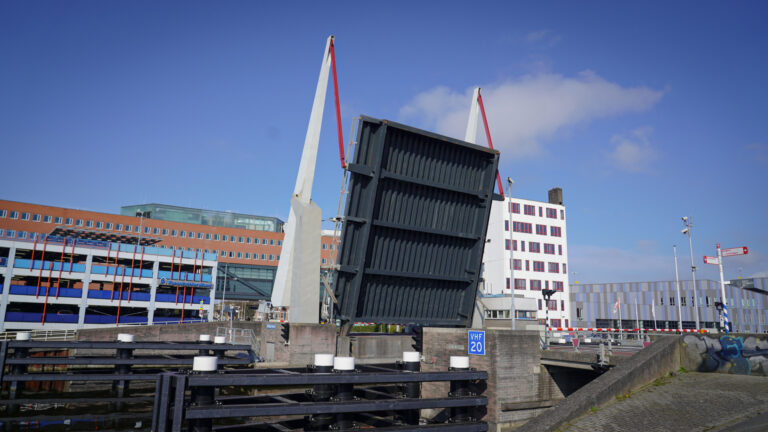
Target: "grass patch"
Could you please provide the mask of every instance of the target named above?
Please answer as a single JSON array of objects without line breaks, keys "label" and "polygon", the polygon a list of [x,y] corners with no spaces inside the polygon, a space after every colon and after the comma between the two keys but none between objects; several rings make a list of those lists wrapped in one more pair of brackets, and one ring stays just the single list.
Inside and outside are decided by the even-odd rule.
[{"label": "grass patch", "polygon": [[681,373],[688,373],[689,371],[685,368],[681,366],[682,367],[680,367],[678,372]]},{"label": "grass patch", "polygon": [[618,401],[622,401],[630,398],[631,397],[631,393],[630,392],[626,392],[626,393],[619,395],[616,396],[616,400]]}]

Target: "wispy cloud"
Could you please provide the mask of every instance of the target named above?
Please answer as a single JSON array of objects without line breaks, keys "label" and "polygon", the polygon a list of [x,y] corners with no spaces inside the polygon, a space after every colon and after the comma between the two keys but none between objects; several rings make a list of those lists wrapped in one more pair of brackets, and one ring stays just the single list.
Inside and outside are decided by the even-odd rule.
[{"label": "wispy cloud", "polygon": [[543,29],[535,31],[526,34],[525,39],[526,43],[533,46],[549,48],[557,44],[561,39],[561,37],[548,29]]},{"label": "wispy cloud", "polygon": [[768,164],[768,145],[760,143],[752,143],[743,147],[748,153],[751,160],[764,164]]},{"label": "wispy cloud", "polygon": [[[548,73],[540,73],[507,80],[497,84],[484,86],[482,91],[494,144],[508,154],[518,157],[533,156],[543,152],[542,142],[564,128],[611,116],[648,110],[662,98],[664,91],[645,87],[625,87],[605,79],[589,70],[572,77]],[[459,91],[446,87],[436,87],[418,94],[401,109],[400,114],[404,119],[420,121],[423,126],[449,136],[463,138],[473,89]]]},{"label": "wispy cloud", "polygon": [[614,135],[610,141],[616,146],[613,151],[609,154],[609,158],[619,168],[626,171],[639,173],[651,171],[651,164],[658,158],[659,154],[657,150],[653,147],[650,141],[650,136],[652,133],[652,128],[648,127],[642,127],[634,130],[627,134],[621,135]]}]

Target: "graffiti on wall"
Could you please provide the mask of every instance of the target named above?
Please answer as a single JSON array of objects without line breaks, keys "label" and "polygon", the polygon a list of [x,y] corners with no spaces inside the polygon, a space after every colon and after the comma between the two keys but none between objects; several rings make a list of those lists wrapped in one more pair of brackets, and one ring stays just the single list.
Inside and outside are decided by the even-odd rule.
[{"label": "graffiti on wall", "polygon": [[768,340],[752,336],[745,338],[738,336],[724,335],[720,336],[700,335],[686,335],[683,340],[683,346],[691,360],[697,363],[699,372],[715,372],[739,374],[768,376]]}]

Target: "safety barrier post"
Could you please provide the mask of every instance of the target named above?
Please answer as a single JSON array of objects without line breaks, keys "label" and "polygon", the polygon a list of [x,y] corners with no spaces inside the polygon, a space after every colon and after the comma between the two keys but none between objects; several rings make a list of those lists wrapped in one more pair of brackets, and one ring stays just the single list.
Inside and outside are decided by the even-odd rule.
[{"label": "safety barrier post", "polygon": [[[131,365],[124,361],[132,358],[133,350],[132,348],[118,348],[116,351],[116,359],[120,361],[115,366],[115,373],[122,376],[130,374]],[[129,381],[124,379],[119,379],[115,381],[114,388],[118,398],[122,398],[128,396],[129,385]],[[122,333],[117,334],[117,342],[124,343],[129,347],[134,341],[134,335]],[[123,405],[123,401],[118,401],[117,406],[118,410],[122,409]]]},{"label": "safety barrier post", "polygon": [[[211,344],[211,339],[210,335],[200,335],[199,338],[199,342],[202,344]],[[199,355],[202,356],[210,356],[211,354],[209,350],[205,348],[203,348],[199,350]]]},{"label": "safety barrier post", "polygon": [[[211,386],[196,386],[191,388],[191,402],[192,406],[197,406],[201,407],[214,405],[215,401],[215,387]],[[195,356],[193,362],[193,374],[212,374],[216,373],[218,366],[218,358],[215,356]],[[190,432],[208,432],[212,431],[212,419],[198,419],[190,421]]]},{"label": "safety barrier post", "polygon": [[[334,418],[333,414],[325,413],[311,415],[307,420],[307,426],[306,430],[314,431],[327,430],[333,424]],[[334,354],[315,354],[314,359],[314,364],[308,367],[313,373],[332,373],[334,364]],[[330,400],[333,395],[333,385],[329,384],[318,384],[313,386],[313,389],[309,392],[314,402],[326,402]]]},{"label": "safety barrier post", "polygon": [[[18,398],[21,394],[21,388],[18,381],[11,381],[9,388],[9,401]],[[29,349],[27,348],[20,348],[18,347],[14,349],[13,359],[23,359],[28,357]],[[14,364],[11,368],[11,373],[14,375],[21,375],[27,372],[27,365],[23,364]],[[16,335],[16,341],[29,341],[31,338],[31,332],[18,332]],[[19,405],[15,404],[8,405],[8,414],[16,414],[19,410]]]},{"label": "safety barrier post", "polygon": [[[455,381],[450,381],[450,390],[449,397],[460,397],[469,396],[469,382],[465,380],[459,380]],[[451,356],[449,370],[456,371],[465,371],[469,370],[469,357],[465,356]],[[465,407],[458,407],[450,409],[450,421],[453,423],[465,422],[469,420],[468,409]]]},{"label": "safety barrier post", "polygon": [[[411,351],[403,352],[402,363],[403,369],[410,372],[420,372],[420,360],[421,356],[419,352]],[[401,413],[404,423],[410,425],[418,425],[420,417],[420,410],[416,409],[417,410],[406,410]],[[416,399],[420,398],[420,382],[409,382],[405,384],[405,397],[411,399]]]},{"label": "safety barrier post", "polygon": [[[354,357],[334,357],[333,372],[341,374],[352,374],[355,370],[355,361]],[[350,383],[345,383],[342,379],[338,386],[336,394],[332,399],[339,402],[350,401],[354,399],[354,386]],[[353,415],[349,413],[338,413],[336,417],[334,428],[338,430],[351,429],[353,426]]]}]

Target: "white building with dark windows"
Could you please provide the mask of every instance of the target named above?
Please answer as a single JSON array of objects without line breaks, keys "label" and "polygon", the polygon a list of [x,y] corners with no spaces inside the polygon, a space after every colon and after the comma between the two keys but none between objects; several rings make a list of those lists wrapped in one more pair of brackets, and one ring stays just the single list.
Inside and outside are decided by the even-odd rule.
[{"label": "white building with dark windows", "polygon": [[[509,197],[502,201],[494,201],[492,206],[483,261],[483,288],[485,296],[514,295],[516,299],[516,318],[521,319],[531,319],[533,315],[543,325],[548,307],[551,326],[568,326],[570,317],[566,217],[560,187],[549,190],[549,201],[545,202]],[[541,289],[551,289],[556,291],[546,306],[542,297]],[[521,309],[517,304],[524,305],[532,304],[530,300],[535,300],[536,311]]]}]

